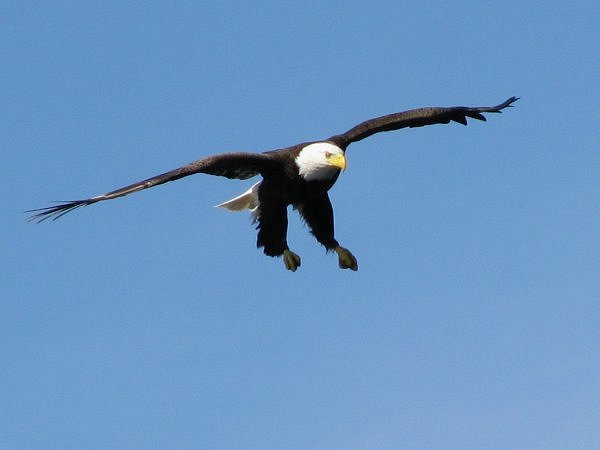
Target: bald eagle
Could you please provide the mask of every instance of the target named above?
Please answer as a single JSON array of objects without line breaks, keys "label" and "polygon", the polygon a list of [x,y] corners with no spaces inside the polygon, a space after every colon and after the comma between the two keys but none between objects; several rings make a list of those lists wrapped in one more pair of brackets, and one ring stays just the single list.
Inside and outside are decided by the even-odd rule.
[{"label": "bald eagle", "polygon": [[201,173],[245,180],[259,175],[263,178],[242,194],[217,206],[233,211],[250,210],[257,225],[257,248],[263,248],[265,255],[275,257],[282,256],[286,268],[294,272],[301,264],[301,258],[289,249],[287,241],[287,208],[290,204],[299,212],[314,236],[327,250],[337,252],[339,268],[357,271],[358,265],[357,260],[349,250],[340,246],[334,235],[334,215],[328,192],[346,166],[345,152],[350,143],[359,141],[379,132],[396,130],[407,127],[418,127],[435,124],[446,124],[452,121],[466,125],[469,118],[485,121],[484,113],[499,113],[516,101],[518,97],[511,97],[499,105],[490,107],[426,107],[392,114],[364,121],[344,133],[331,136],[327,139],[303,143],[289,147],[261,153],[232,152],[206,157],[176,169],[91,198],[65,202],[54,206],[27,211],[36,213],[28,219],[41,222],[49,218],[56,219],[77,208],[95,203],[120,197],[194,174]]}]

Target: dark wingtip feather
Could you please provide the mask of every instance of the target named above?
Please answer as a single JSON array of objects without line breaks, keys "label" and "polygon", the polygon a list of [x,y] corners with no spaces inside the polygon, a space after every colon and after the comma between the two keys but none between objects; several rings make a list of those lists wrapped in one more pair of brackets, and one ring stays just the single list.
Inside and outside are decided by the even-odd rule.
[{"label": "dark wingtip feather", "polygon": [[459,123],[466,126],[468,124],[467,120],[465,116],[461,115],[461,116],[454,117],[452,120],[455,122]]},{"label": "dark wingtip feather", "polygon": [[487,121],[487,119],[484,115],[477,111],[471,111],[466,114],[470,118],[482,121]]},{"label": "dark wingtip feather", "polygon": [[502,103],[498,105],[491,107],[468,108],[471,110],[466,114],[469,116],[481,120],[485,120],[485,118],[481,119],[479,116],[483,117],[480,113],[502,113],[503,108],[512,107],[513,103],[520,99],[514,96],[508,99]]},{"label": "dark wingtip feather", "polygon": [[507,107],[512,107],[512,104],[518,100],[519,100],[519,97],[513,96],[511,97],[501,104],[494,107],[497,111],[497,112],[501,112],[501,110]]},{"label": "dark wingtip feather", "polygon": [[89,204],[89,200],[77,200],[75,201],[70,201],[64,202],[59,205],[48,207],[29,210],[25,211],[25,213],[37,213],[28,217],[26,221],[40,223],[48,219],[55,220],[77,208]]}]

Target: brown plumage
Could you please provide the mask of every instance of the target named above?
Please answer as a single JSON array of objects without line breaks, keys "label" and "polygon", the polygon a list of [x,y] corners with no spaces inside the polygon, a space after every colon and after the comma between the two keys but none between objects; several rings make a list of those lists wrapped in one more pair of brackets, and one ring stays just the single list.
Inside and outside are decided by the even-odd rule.
[{"label": "brown plumage", "polygon": [[[283,256],[286,267],[294,272],[300,264],[300,258],[288,249],[287,242],[287,208],[290,204],[297,209],[311,230],[316,239],[328,249],[338,253],[340,268],[358,269],[356,258],[346,249],[340,246],[334,236],[333,211],[327,192],[335,182],[345,165],[344,155],[348,145],[380,132],[436,124],[445,124],[452,121],[466,125],[469,118],[485,121],[484,113],[499,113],[519,98],[511,97],[501,104],[491,107],[431,107],[415,109],[371,119],[361,123],[342,134],[334,135],[327,139],[299,144],[282,149],[260,153],[224,153],[204,158],[170,171],[94,197],[66,202],[53,206],[27,211],[35,213],[28,220],[41,222],[49,218],[56,219],[77,208],[102,201],[116,198],[194,174],[201,173],[245,180],[258,175],[262,175],[262,181],[252,190],[235,199],[236,205],[247,204],[252,206],[259,230],[257,244],[268,256]],[[233,200],[219,206],[234,210]]]}]

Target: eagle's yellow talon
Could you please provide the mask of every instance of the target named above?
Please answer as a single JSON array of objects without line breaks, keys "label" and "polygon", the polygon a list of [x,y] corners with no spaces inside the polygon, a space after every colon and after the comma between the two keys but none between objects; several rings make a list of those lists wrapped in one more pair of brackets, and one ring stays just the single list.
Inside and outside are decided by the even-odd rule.
[{"label": "eagle's yellow talon", "polygon": [[340,269],[350,269],[354,271],[358,271],[358,264],[357,260],[354,256],[349,250],[344,248],[340,246],[336,246],[335,250],[338,255],[339,260],[338,261]]},{"label": "eagle's yellow talon", "polygon": [[301,257],[288,249],[285,249],[283,255],[284,263],[286,268],[294,273],[297,269],[297,268],[301,266]]}]

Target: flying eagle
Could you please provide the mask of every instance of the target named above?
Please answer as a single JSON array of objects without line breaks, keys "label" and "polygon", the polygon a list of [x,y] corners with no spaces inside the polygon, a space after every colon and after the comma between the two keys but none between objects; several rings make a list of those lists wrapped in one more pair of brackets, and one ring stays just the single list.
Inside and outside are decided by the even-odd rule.
[{"label": "flying eagle", "polygon": [[250,209],[258,229],[257,248],[263,248],[265,255],[275,257],[282,256],[286,268],[294,272],[301,264],[301,258],[289,249],[287,242],[287,208],[290,204],[299,212],[314,236],[328,251],[334,251],[338,254],[339,268],[357,271],[358,265],[357,260],[349,250],[340,246],[334,235],[334,215],[328,192],[346,166],[345,152],[350,143],[359,141],[379,132],[436,124],[446,124],[453,121],[467,126],[467,117],[485,121],[484,113],[499,113],[516,101],[518,97],[511,97],[499,105],[490,107],[426,107],[392,114],[368,120],[357,125],[344,133],[335,135],[323,140],[308,142],[281,149],[260,153],[230,152],[207,157],[170,171],[91,198],[66,202],[54,206],[27,211],[36,213],[29,220],[41,222],[49,218],[56,219],[77,208],[95,203],[120,197],[194,174],[201,173],[245,180],[260,175],[262,179],[241,195],[219,205],[231,211]]}]

